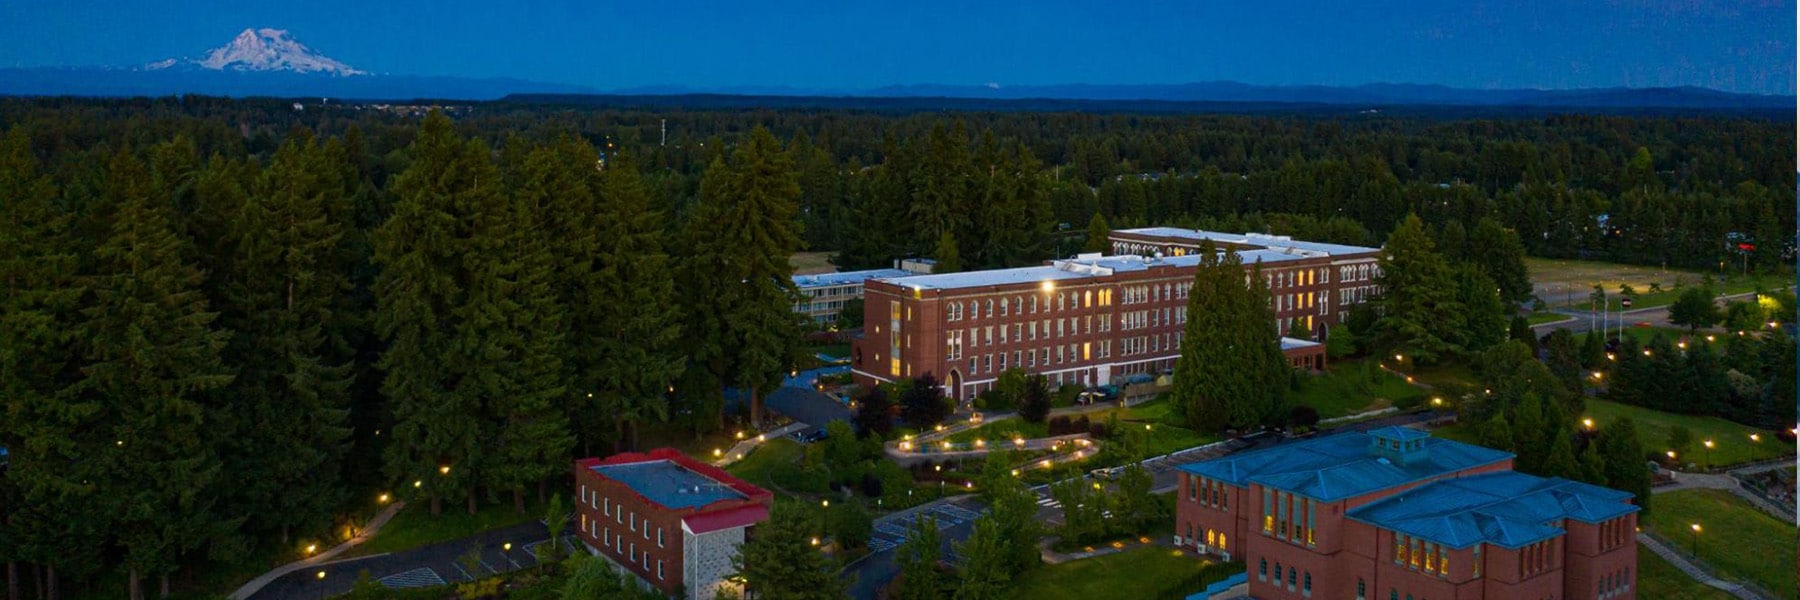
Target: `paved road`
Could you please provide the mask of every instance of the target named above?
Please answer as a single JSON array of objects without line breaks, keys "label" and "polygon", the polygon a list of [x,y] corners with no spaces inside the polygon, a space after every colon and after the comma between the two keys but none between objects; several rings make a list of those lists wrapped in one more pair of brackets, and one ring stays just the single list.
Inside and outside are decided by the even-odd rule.
[{"label": "paved road", "polygon": [[[1639,323],[1646,322],[1655,327],[1678,327],[1668,321],[1669,315],[1669,306],[1663,306],[1625,311],[1621,313],[1616,311],[1608,314],[1606,327],[1615,331],[1619,326],[1622,319],[1624,327],[1632,327]],[[1587,311],[1564,309],[1556,309],[1556,313],[1566,315],[1575,320],[1534,325],[1532,330],[1539,335],[1544,335],[1557,328],[1567,328],[1573,333],[1584,333],[1599,326],[1599,319]],[[1745,293],[1719,297],[1718,302],[1744,299],[1753,297],[1755,293]]]},{"label": "paved road", "polygon": [[[325,563],[280,577],[250,596],[249,600],[312,600],[348,592],[361,572],[365,571],[383,584],[396,589],[434,586],[465,581],[536,565],[533,549],[549,537],[543,523],[533,522],[481,533],[472,537],[397,553],[375,555]],[[467,572],[458,560],[472,548],[479,548],[481,560],[474,573]],[[508,542],[514,544],[510,552],[504,551],[502,545]],[[327,574],[323,581],[316,576],[321,570]],[[573,539],[565,536],[565,547]]]}]

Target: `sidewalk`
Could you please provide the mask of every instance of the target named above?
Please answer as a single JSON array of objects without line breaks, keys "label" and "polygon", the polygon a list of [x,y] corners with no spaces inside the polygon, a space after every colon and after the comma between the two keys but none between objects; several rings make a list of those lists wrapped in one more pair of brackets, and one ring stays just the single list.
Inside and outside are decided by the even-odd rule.
[{"label": "sidewalk", "polygon": [[1638,543],[1664,559],[1687,575],[1704,584],[1724,591],[1744,600],[1765,600],[1763,596],[1736,583],[1724,581],[1714,578],[1692,563],[1684,556],[1645,534],[1640,533],[1636,536]]},{"label": "sidewalk", "polygon": [[724,451],[721,456],[713,460],[713,465],[722,468],[744,458],[757,446],[769,440],[777,439],[792,433],[806,429],[811,426],[804,423],[795,422],[771,431],[759,434],[757,436],[736,442],[729,450]]},{"label": "sidewalk", "polygon": [[370,521],[361,533],[350,540],[319,554],[281,566],[249,581],[229,596],[230,600],[245,600],[255,594],[270,583],[292,572],[327,563],[333,558],[371,538],[407,504],[402,500],[390,505]]}]

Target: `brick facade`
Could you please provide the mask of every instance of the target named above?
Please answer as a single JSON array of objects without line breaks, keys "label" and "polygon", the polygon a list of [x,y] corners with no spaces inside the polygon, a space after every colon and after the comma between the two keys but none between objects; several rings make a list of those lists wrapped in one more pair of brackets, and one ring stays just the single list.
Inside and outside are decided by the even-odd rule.
[{"label": "brick facade", "polygon": [[[1477,487],[1498,476],[1514,487],[1538,480],[1532,494],[1557,494],[1561,486],[1590,486],[1511,473],[1511,458],[1437,472],[1347,498],[1318,500],[1272,485],[1251,481],[1243,485],[1202,476],[1199,469],[1178,472],[1176,544],[1203,553],[1246,562],[1249,594],[1257,599],[1436,600],[1607,600],[1636,597],[1636,510],[1609,509],[1594,523],[1566,517],[1552,520],[1560,532],[1513,548],[1490,540],[1459,545],[1443,544],[1370,522],[1360,507],[1384,501],[1390,505],[1424,493],[1413,502],[1436,502],[1442,495],[1433,484],[1466,481]],[[1512,500],[1476,497],[1466,506],[1443,504],[1444,515],[1505,505]],[[1588,494],[1582,501],[1601,505],[1619,501],[1615,495],[1595,500]],[[1321,471],[1340,468],[1359,469],[1348,457],[1342,465],[1321,466]],[[1297,449],[1295,461],[1311,459],[1304,449]],[[1428,513],[1435,507],[1415,506]]]},{"label": "brick facade", "polygon": [[[965,401],[991,388],[1002,371],[1016,367],[1050,378],[1052,385],[1103,385],[1132,374],[1157,375],[1174,367],[1184,333],[1188,298],[1197,259],[1192,256],[1086,255],[1037,267],[958,274],[871,280],[865,283],[863,336],[852,341],[853,378],[863,387],[931,374],[945,386],[946,395]],[[1278,335],[1306,338],[1340,321],[1348,302],[1339,290],[1355,284],[1341,281],[1340,268],[1370,276],[1378,250],[1365,247],[1350,255],[1336,256],[1320,252],[1253,250],[1244,252],[1247,270],[1259,269],[1270,289]],[[1322,368],[1324,349],[1322,345],[1298,344],[1284,350],[1293,366]]]},{"label": "brick facade", "polygon": [[[575,479],[578,502],[577,535],[592,552],[617,564],[653,588],[672,595],[685,588],[688,598],[712,599],[715,588],[729,571],[729,562],[752,522],[695,534],[691,524],[720,515],[743,515],[751,521],[758,510],[765,519],[773,494],[727,475],[724,471],[689,458],[671,449],[659,449],[646,454],[625,453],[604,459],[586,459],[576,462]],[[719,495],[728,496],[699,506],[669,507],[654,500],[656,493],[633,487],[631,482],[605,476],[598,467],[641,464],[666,460],[699,480],[730,490]]]}]

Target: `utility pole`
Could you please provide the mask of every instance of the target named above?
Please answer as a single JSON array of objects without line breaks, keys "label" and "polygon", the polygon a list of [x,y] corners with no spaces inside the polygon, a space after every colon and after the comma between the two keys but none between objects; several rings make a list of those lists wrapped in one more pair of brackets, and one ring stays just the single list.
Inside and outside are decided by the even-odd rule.
[{"label": "utility pole", "polygon": [[666,146],[666,118],[660,120],[660,135],[659,147],[663,147]]}]

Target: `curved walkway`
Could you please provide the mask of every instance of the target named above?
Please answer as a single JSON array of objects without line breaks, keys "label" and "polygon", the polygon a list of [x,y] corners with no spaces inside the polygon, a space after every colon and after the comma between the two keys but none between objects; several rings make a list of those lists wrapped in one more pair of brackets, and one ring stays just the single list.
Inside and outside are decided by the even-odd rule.
[{"label": "curved walkway", "polygon": [[1794,507],[1783,507],[1744,489],[1735,477],[1723,474],[1694,473],[1675,471],[1670,471],[1676,483],[1655,489],[1652,493],[1660,493],[1684,489],[1714,489],[1728,491],[1767,513],[1791,524],[1796,522]]},{"label": "curved walkway", "polygon": [[723,452],[721,456],[711,461],[715,466],[724,467],[744,458],[757,446],[769,440],[777,439],[788,434],[807,429],[810,425],[798,422],[794,422],[782,427],[736,442],[730,449]]},{"label": "curved walkway", "polygon": [[357,536],[337,546],[310,557],[289,563],[261,575],[246,583],[228,597],[232,600],[244,600],[251,597],[270,583],[290,573],[325,563],[342,553],[369,540],[407,504],[398,500],[376,515]]},{"label": "curved walkway", "polygon": [[1724,591],[1744,600],[1765,600],[1764,596],[1740,584],[1714,578],[1703,569],[1690,562],[1686,556],[1669,548],[1657,540],[1644,533],[1640,533],[1636,536],[1638,544],[1650,550],[1690,577],[1703,584]]}]

